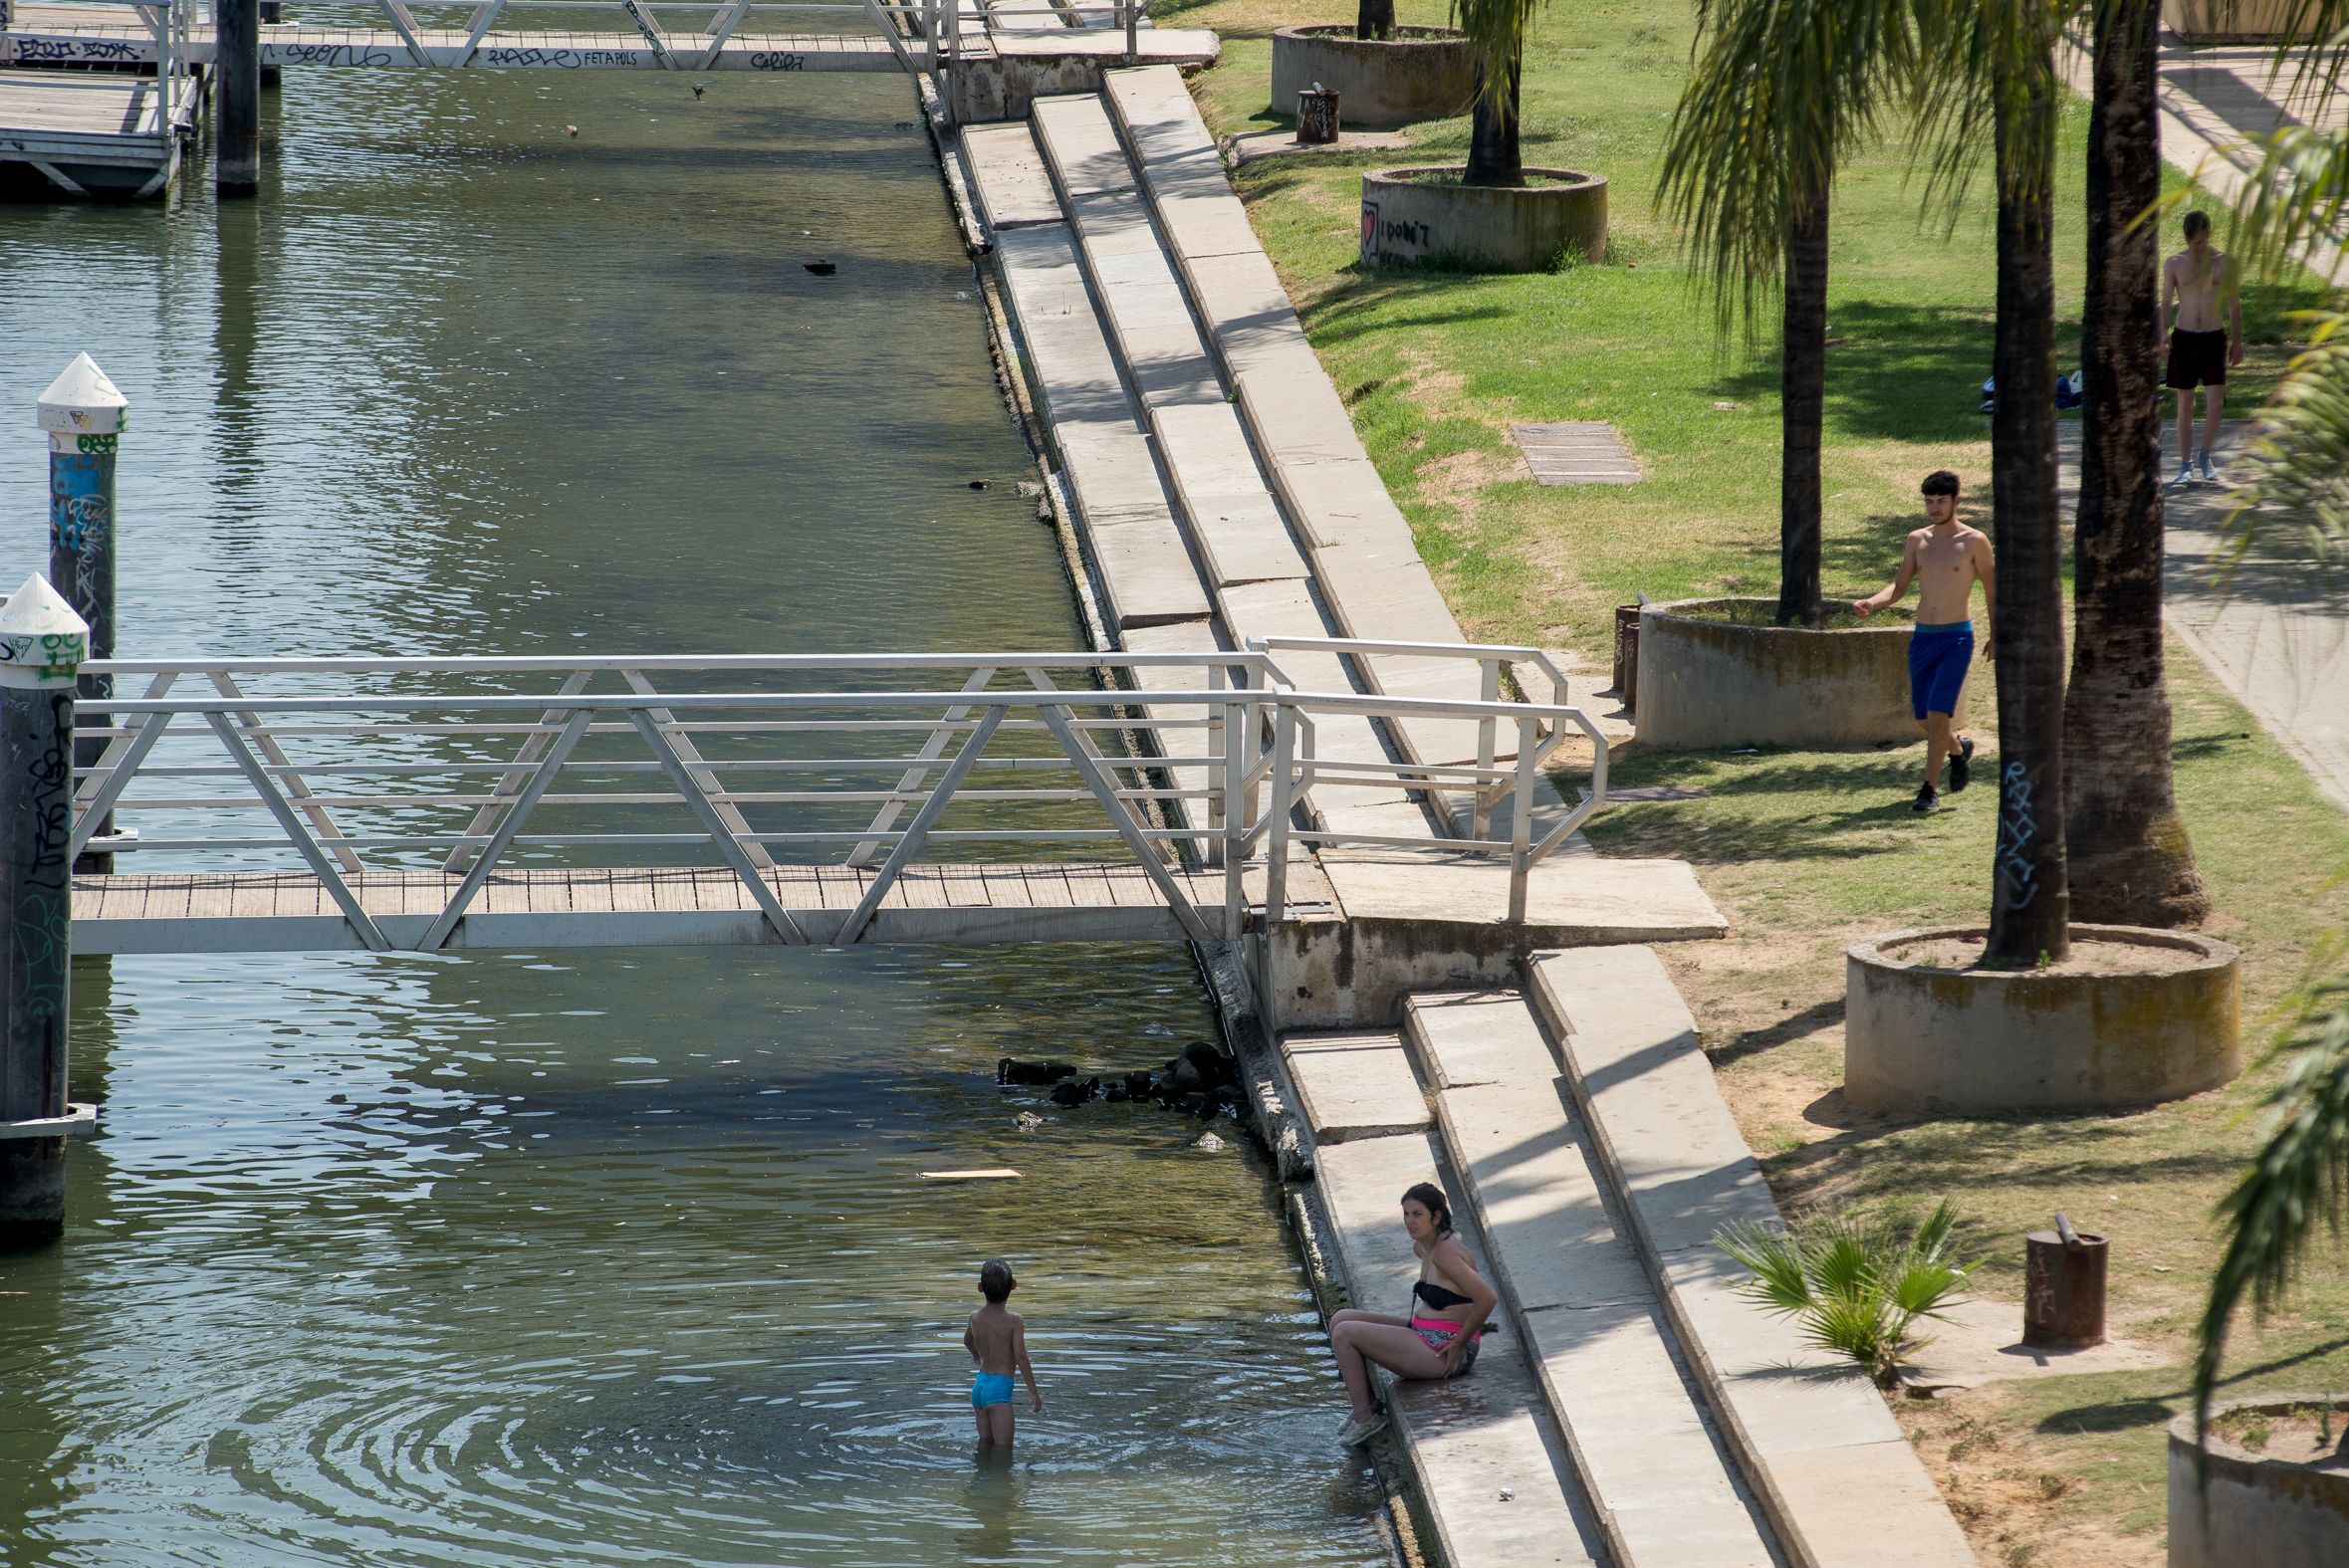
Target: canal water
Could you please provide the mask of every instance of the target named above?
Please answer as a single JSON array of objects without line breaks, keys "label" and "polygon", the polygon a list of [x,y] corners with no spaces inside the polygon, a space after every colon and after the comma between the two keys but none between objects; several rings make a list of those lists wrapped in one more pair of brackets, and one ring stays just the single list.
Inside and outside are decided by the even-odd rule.
[{"label": "canal water", "polygon": [[[1194,1150],[1195,1127],[1154,1110],[1094,1104],[1022,1134],[992,1064],[1006,1053],[1149,1066],[1214,1024],[1183,953],[1129,947],[116,960],[75,970],[76,1095],[106,1102],[106,1134],[74,1149],[66,1242],[0,1262],[0,1561],[18,1565],[161,1563],[1375,1564],[1373,1481],[1329,1441],[1343,1411],[1264,1168],[1240,1146]],[[218,210],[197,180],[174,207],[0,207],[0,565],[11,578],[45,560],[43,451],[31,404],[75,350],[89,349],[133,400],[120,493],[125,651],[337,653],[934,649],[1077,646],[1081,632],[992,381],[971,283],[905,84],[887,79],[681,77],[292,72],[271,117],[273,167],[264,199]],[[983,1257],[1013,1259],[1047,1400],[1007,1469],[974,1464],[961,1328]],[[919,1169],[1005,1164],[1017,1183],[925,1186]]]}]

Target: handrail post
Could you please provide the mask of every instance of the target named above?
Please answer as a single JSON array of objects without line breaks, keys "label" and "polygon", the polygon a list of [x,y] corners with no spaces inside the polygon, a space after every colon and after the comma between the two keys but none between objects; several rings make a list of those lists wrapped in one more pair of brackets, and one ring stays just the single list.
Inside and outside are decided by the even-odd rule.
[{"label": "handrail post", "polygon": [[[1483,840],[1490,827],[1491,802],[1495,793],[1488,779],[1479,778],[1473,791],[1472,837]],[[1477,763],[1480,772],[1493,770],[1496,758],[1496,717],[1488,714],[1480,718]],[[1481,675],[1480,699],[1491,704],[1500,699],[1498,658],[1490,660],[1480,659]]]},{"label": "handrail post", "polygon": [[1511,865],[1509,924],[1524,925],[1527,913],[1533,788],[1536,776],[1536,721],[1529,718],[1518,721],[1519,743],[1512,812]]},{"label": "handrail post", "polygon": [[1227,939],[1237,941],[1244,935],[1246,840],[1251,823],[1245,808],[1234,810],[1232,804],[1246,794],[1247,753],[1237,741],[1256,717],[1254,708],[1234,700],[1224,704],[1226,743],[1222,759],[1223,772],[1222,792],[1226,805],[1222,828],[1223,840],[1220,851],[1225,872]]},{"label": "handrail post", "polygon": [[1297,711],[1286,700],[1277,705],[1272,786],[1267,837],[1267,880],[1266,925],[1268,942],[1274,929],[1285,917],[1287,863],[1290,850],[1290,818],[1292,812],[1292,778]]},{"label": "handrail post", "polygon": [[1137,31],[1138,25],[1137,0],[1116,0],[1123,32],[1126,64],[1134,64],[1138,54]]},{"label": "handrail post", "polygon": [[[1224,827],[1229,815],[1226,788],[1229,774],[1224,762],[1228,747],[1227,704],[1212,701],[1206,709],[1206,752],[1208,759],[1208,796],[1204,804],[1205,819],[1201,861],[1210,868],[1224,865]],[[1208,692],[1219,695],[1225,688],[1225,675],[1220,665],[1210,665],[1206,671]]]}]

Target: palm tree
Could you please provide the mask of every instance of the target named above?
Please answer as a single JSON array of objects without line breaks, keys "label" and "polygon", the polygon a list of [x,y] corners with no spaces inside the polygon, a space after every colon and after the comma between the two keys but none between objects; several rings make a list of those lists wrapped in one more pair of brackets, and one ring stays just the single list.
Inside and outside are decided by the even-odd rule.
[{"label": "palm tree", "polygon": [[1762,298],[1775,286],[1780,298],[1781,456],[1779,625],[1820,624],[1823,608],[1821,580],[1821,472],[1830,190],[1839,163],[1876,134],[1882,107],[1900,93],[1915,68],[1915,45],[1909,7],[1900,0],[1698,0],[1700,50],[1668,135],[1656,204],[1687,229],[1714,296],[1721,330],[1742,315],[1751,336]]},{"label": "palm tree", "polygon": [[1463,183],[1474,186],[1519,186],[1525,184],[1519,123],[1520,90],[1525,39],[1538,0],[1453,0],[1452,19],[1482,51],[1477,95],[1473,111],[1471,146]]},{"label": "palm tree", "polygon": [[1998,590],[1991,637],[1997,665],[1999,819],[1994,850],[1994,892],[1985,964],[2008,968],[2061,960],[2068,954],[2069,896],[2064,815],[2063,690],[2065,670],[2054,410],[2053,162],[2058,95],[2053,48],[2068,7],[2063,0],[1918,0],[1921,33],[1920,110],[1926,119],[1935,193],[1952,203],[1962,196],[1982,121],[1990,120],[1995,151],[1997,211],[1996,401],[1993,414],[1994,543]]},{"label": "palm tree", "polygon": [[2084,392],[2074,563],[2075,640],[2064,712],[2064,815],[2073,913],[2083,920],[2162,926],[2199,924],[2211,907],[2173,791],[2171,710],[2166,686],[2162,619],[2164,511],[2159,461],[2162,412],[2153,345],[2159,331],[2160,236],[2149,215],[2161,198],[2161,166],[2155,93],[2160,0],[2097,0],[2093,7],[2093,95],[2087,164],[2087,265],[2082,350]]},{"label": "palm tree", "polygon": [[[2298,996],[2283,1036],[2297,1051],[2274,1098],[2267,1141],[2218,1213],[2228,1238],[2198,1330],[2192,1393],[2199,1434],[2207,1422],[2232,1322],[2246,1296],[2261,1317],[2283,1297],[2311,1237],[2322,1227],[2338,1235],[2349,1223],[2349,934],[2341,934],[2315,956],[2311,970],[2323,977]],[[2332,309],[2311,314],[2311,346],[2295,358],[2262,415],[2266,433],[2254,444],[2234,520],[2246,546],[2253,535],[2299,533],[2321,568],[2334,569],[2349,547],[2349,298],[2337,296]],[[2239,203],[2230,249],[2248,271],[2275,277],[2314,235],[2339,235],[2349,202],[2349,130],[2322,133],[2293,127],[2270,137],[2264,162]],[[2321,37],[2344,20],[2342,0],[2311,2]],[[2310,67],[2349,51],[2311,51]]]}]

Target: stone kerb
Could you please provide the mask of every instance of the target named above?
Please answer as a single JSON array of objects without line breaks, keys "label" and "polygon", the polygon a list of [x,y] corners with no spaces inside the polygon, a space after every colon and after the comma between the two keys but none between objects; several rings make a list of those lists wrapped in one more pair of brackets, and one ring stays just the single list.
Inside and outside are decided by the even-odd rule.
[{"label": "stone kerb", "polygon": [[2238,949],[2199,935],[2132,927],[2074,925],[2074,957],[2095,952],[2103,962],[2078,962],[2055,969],[1988,970],[1941,967],[1926,961],[1935,946],[1979,946],[1987,934],[1982,927],[1905,931],[1855,944],[1847,950],[1845,1094],[1854,1108],[1873,1113],[1920,1115],[2014,1112],[2070,1112],[2147,1106],[2229,1083],[2240,1071]]},{"label": "stone kerb", "polygon": [[[1913,741],[1921,734],[1910,705],[1907,662],[1909,622],[1825,630],[1733,622],[1719,613],[1741,606],[1774,606],[1774,599],[1718,597],[1648,605],[1641,611],[1635,721],[1639,743],[1664,749],[1703,750],[1755,745],[1809,749],[1857,748]],[[1972,674],[1957,699],[1956,718],[1964,722]]]},{"label": "stone kerb", "polygon": [[[2204,1443],[2205,1472],[2199,1476],[2192,1416],[2183,1414],[2170,1423],[2168,1472],[2169,1568],[2292,1568],[2349,1562],[2349,1469],[2336,1465],[2321,1468],[2250,1453],[2213,1432]],[[2337,1397],[2264,1395],[2220,1403],[2213,1417],[2243,1412],[2277,1415],[2295,1407],[2335,1405],[2337,1423],[2343,1413]]]},{"label": "stone kerb", "polygon": [[1596,264],[1604,260],[1607,232],[1607,182],[1605,177],[1572,170],[1528,167],[1521,186],[1471,186],[1461,183],[1462,164],[1374,169],[1363,174],[1360,221],[1360,258],[1364,265],[1433,263],[1486,272],[1546,271],[1572,259]]},{"label": "stone kerb", "polygon": [[1329,24],[1277,29],[1273,43],[1271,107],[1276,113],[1295,115],[1300,93],[1316,86],[1338,92],[1340,124],[1360,129],[1387,129],[1467,113],[1477,85],[1478,48],[1455,29],[1412,26],[1397,27],[1391,40],[1357,40],[1350,24]]}]

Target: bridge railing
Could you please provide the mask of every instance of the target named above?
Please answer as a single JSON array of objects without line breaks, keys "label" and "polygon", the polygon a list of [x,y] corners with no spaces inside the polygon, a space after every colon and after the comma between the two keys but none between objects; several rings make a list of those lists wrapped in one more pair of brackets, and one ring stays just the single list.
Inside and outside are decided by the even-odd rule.
[{"label": "bridge railing", "polygon": [[[1474,703],[1295,690],[1269,651],[1201,654],[1039,653],[703,657],[112,660],[83,666],[113,693],[86,701],[77,734],[106,746],[77,776],[71,852],[117,855],[142,871],[233,873],[307,868],[370,949],[388,947],[365,905],[370,873],[424,874],[441,905],[418,947],[441,947],[494,875],[535,865],[633,869],[706,863],[713,848],[785,942],[854,942],[907,867],[920,859],[1014,859],[1114,842],[1142,866],[1187,933],[1200,940],[1237,937],[1261,903],[1265,920],[1284,918],[1289,861],[1316,844],[1411,844],[1508,858],[1513,919],[1524,918],[1526,876],[1603,796],[1603,770],[1588,802],[1537,841],[1530,834],[1540,771],[1571,728],[1598,733],[1566,704]],[[1336,714],[1516,726],[1519,753],[1512,765],[1341,762],[1317,755],[1314,720]],[[1317,824],[1320,792],[1363,786],[1472,794],[1487,807],[1509,804],[1512,832],[1403,836],[1348,833]],[[856,909],[833,930],[804,930],[782,901],[782,873],[825,865],[858,878]],[[1221,910],[1194,906],[1195,872],[1221,870]]]}]

